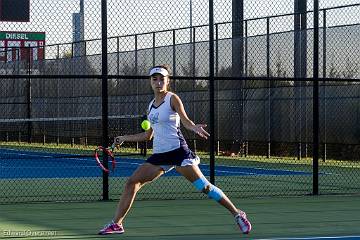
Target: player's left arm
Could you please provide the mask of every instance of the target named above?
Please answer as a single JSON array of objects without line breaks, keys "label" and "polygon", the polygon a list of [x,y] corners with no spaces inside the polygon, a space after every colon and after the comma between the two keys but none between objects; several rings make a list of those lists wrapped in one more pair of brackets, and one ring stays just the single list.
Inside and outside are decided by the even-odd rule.
[{"label": "player's left arm", "polygon": [[171,98],[171,106],[173,109],[173,110],[179,114],[181,121],[185,128],[186,128],[194,132],[200,136],[206,139],[210,134],[206,131],[203,129],[208,125],[204,124],[196,124],[191,120],[189,118],[185,110],[182,102],[180,98],[175,94],[173,94]]}]

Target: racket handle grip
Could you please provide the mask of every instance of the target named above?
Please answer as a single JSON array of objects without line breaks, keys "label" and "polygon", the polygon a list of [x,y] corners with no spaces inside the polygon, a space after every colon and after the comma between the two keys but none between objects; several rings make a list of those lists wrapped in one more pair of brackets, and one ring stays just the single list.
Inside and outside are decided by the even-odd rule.
[{"label": "racket handle grip", "polygon": [[113,150],[114,148],[115,150],[116,145],[115,141],[109,148]]},{"label": "racket handle grip", "polygon": [[120,138],[115,138],[114,141],[113,146],[120,145],[124,144],[123,143],[123,140],[122,142],[118,139]]}]

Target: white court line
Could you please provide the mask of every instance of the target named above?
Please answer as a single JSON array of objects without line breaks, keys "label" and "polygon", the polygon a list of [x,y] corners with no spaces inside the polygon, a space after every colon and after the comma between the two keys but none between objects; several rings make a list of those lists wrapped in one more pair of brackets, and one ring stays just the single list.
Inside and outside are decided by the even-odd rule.
[{"label": "white court line", "polygon": [[[273,176],[277,176],[280,174],[271,174],[267,172],[270,171],[274,171],[292,173],[308,174],[312,174],[312,172],[299,171],[295,170],[289,170],[283,169],[285,170],[275,169],[270,169],[254,167],[250,167],[234,166],[220,165],[216,165],[217,167],[232,168],[240,168],[252,170],[258,170],[263,171],[263,173],[259,172],[260,173],[247,172],[241,171],[237,171],[219,170],[215,169],[215,172],[230,173],[236,174],[253,175],[260,175]],[[207,164],[198,164],[205,167],[210,166]],[[208,170],[202,170],[205,171],[210,171]]]},{"label": "white court line", "polygon": [[322,237],[304,237],[286,238],[269,238],[255,239],[258,240],[303,240],[320,239],[360,239],[360,235],[358,236],[354,235],[356,236],[340,236]]},{"label": "white court line", "polygon": [[[251,169],[260,170],[272,170],[276,171],[291,172],[307,173],[309,172],[304,171],[294,170],[280,169],[282,170],[278,169],[272,169],[257,167],[240,166],[226,165],[217,165],[219,164],[215,165],[219,167],[234,168],[241,168],[248,169],[253,170]],[[208,164],[207,164],[200,164],[198,165],[209,166]]]},{"label": "white court line", "polygon": [[[33,158],[37,157],[42,158],[46,158],[53,159],[51,158],[58,159],[77,159],[73,161],[91,161],[91,159],[88,159],[92,157],[90,154],[89,157],[86,158],[82,157],[72,157],[73,156],[77,156],[77,154],[69,154],[72,156],[70,157],[66,157],[66,154],[62,153],[54,153],[56,154],[60,154],[61,156],[62,157],[57,157],[53,155],[45,155],[41,153],[38,154],[34,153],[6,153],[7,155],[24,156],[28,156]],[[80,153],[79,156],[81,156]]]},{"label": "white court line", "polygon": [[[17,155],[23,156],[36,157],[45,158],[64,159],[74,159],[84,161],[92,161],[92,160],[88,158],[93,158],[93,156],[89,154],[87,157],[82,157],[82,154],[74,154],[54,152],[54,155],[46,155],[45,156],[46,152],[39,152],[21,153],[23,151],[15,149],[9,149],[11,148],[5,150],[7,150],[16,151],[14,152],[9,152],[5,154],[10,155],[14,155],[19,156]],[[120,156],[115,155],[115,157],[123,158],[124,157],[120,155]],[[140,158],[130,158],[133,159],[142,159]],[[60,155],[62,157],[57,157],[56,155]],[[123,156],[126,158],[129,156]],[[66,155],[70,155],[69,157]],[[128,162],[124,162],[122,163],[126,163]],[[0,150],[2,150],[1,147]]]},{"label": "white court line", "polygon": [[[299,170],[295,170],[279,169],[275,169],[271,168],[271,169],[268,168],[252,167],[235,166],[229,165],[216,165],[217,167],[236,168],[242,168],[251,170],[253,169],[263,171],[276,171],[292,173],[308,174],[312,174],[312,172],[305,171]],[[214,170],[217,171],[221,172],[238,173],[243,173],[249,175],[265,175],[278,176],[277,174],[261,173],[255,173],[247,172],[235,171],[235,172],[223,170]],[[333,175],[333,173],[325,172],[320,172],[320,174]],[[207,164],[200,164],[198,165],[205,166],[210,166]],[[339,175],[341,174],[337,174],[335,175]]]}]

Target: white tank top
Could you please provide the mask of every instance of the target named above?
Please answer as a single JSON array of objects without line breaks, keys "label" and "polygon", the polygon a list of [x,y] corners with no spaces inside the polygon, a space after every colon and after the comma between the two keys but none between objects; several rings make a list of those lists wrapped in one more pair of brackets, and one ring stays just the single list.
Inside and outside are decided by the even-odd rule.
[{"label": "white tank top", "polygon": [[171,106],[171,98],[174,93],[168,92],[167,93],[162,103],[156,108],[153,104],[155,100],[151,101],[148,108],[148,113],[147,117],[151,124],[153,131],[153,153],[161,153],[171,151],[183,147],[187,148],[186,142],[180,130],[180,118],[177,112],[174,111]]}]

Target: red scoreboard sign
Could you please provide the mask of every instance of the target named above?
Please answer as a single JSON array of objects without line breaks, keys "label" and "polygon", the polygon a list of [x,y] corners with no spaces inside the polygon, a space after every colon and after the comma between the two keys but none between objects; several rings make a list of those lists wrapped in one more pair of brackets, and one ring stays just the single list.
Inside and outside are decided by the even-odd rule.
[{"label": "red scoreboard sign", "polygon": [[0,61],[4,62],[8,62],[21,60],[30,61],[44,59],[45,34],[44,32],[0,32]]}]

